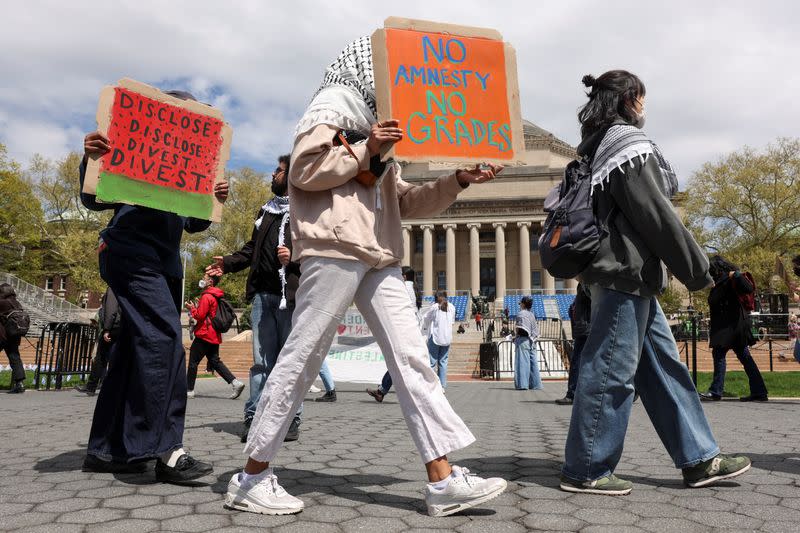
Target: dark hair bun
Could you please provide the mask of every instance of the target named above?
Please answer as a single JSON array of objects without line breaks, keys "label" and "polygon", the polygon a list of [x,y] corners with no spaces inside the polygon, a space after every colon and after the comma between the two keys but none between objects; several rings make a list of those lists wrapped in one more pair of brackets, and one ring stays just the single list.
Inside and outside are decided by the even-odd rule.
[{"label": "dark hair bun", "polygon": [[590,88],[594,86],[596,84],[596,80],[594,76],[588,74],[584,76],[583,75],[582,82],[585,86]]}]

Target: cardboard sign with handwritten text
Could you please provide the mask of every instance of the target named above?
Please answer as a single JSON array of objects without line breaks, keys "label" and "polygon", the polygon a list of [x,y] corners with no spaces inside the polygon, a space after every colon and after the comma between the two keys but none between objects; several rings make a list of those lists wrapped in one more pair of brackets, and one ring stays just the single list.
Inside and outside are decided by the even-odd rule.
[{"label": "cardboard sign with handwritten text", "polygon": [[224,179],[225,164],[229,158],[232,130],[224,121],[220,111],[202,103],[176,98],[145,84],[124,78],[115,87],[106,87],[102,90],[97,114],[98,130],[110,140],[111,152],[88,161],[83,192],[96,195],[99,201],[107,203],[124,203],[143,206],[201,219],[220,221],[222,205],[213,194],[214,184]]},{"label": "cardboard sign with handwritten text", "polygon": [[524,149],[516,68],[516,57],[513,48],[494,30],[391,17],[385,21],[384,28],[375,32],[371,37],[379,120],[398,119],[406,137],[383,156],[406,161],[496,162],[507,164],[516,162]]}]

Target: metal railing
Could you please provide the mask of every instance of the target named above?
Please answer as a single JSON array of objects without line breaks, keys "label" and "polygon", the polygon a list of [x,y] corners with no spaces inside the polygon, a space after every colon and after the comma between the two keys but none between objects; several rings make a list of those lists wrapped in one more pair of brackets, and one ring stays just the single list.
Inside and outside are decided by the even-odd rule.
[{"label": "metal railing", "polygon": [[27,308],[35,308],[48,315],[53,319],[64,321],[72,320],[77,317],[83,309],[46,290],[26,282],[11,274],[7,273],[0,273],[0,283],[4,282],[9,284],[13,287],[19,301]]},{"label": "metal railing", "polygon": [[71,375],[79,375],[83,378],[90,373],[92,357],[97,339],[97,329],[90,325],[71,322],[50,322],[41,332],[36,351],[34,378],[34,388],[39,389],[50,390],[51,384],[55,390],[61,389],[64,378]]},{"label": "metal railing", "polygon": [[[572,340],[567,340],[561,319],[537,319],[540,335],[535,342],[541,375],[548,377],[565,377],[569,368],[569,360],[573,345]],[[480,376],[490,376],[497,380],[514,375],[515,355],[515,347],[513,341],[506,338],[498,342],[492,343],[491,339],[486,342],[495,344],[493,368],[480,368]],[[491,319],[487,326],[494,328],[494,322],[503,318]]]}]

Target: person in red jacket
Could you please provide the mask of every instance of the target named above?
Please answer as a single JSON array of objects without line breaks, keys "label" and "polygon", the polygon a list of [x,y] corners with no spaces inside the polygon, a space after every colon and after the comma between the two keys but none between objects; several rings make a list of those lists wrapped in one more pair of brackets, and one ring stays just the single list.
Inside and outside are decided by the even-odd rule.
[{"label": "person in red jacket", "polygon": [[188,391],[187,396],[192,399],[195,395],[194,390],[198,366],[204,357],[208,357],[208,366],[219,374],[226,382],[232,386],[233,391],[230,398],[237,399],[245,387],[244,383],[237,379],[219,358],[219,347],[222,341],[222,335],[212,326],[212,320],[216,315],[218,304],[218,299],[224,297],[224,292],[217,287],[220,277],[206,275],[199,282],[199,288],[204,289],[196,306],[193,302],[186,302],[186,306],[196,323],[194,331],[195,337],[191,346],[187,378]]}]

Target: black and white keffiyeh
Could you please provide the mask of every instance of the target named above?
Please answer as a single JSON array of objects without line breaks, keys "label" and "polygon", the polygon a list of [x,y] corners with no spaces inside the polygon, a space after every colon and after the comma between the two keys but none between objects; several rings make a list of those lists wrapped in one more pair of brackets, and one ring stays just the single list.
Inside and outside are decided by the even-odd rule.
[{"label": "black and white keffiyeh", "polygon": [[353,130],[368,135],[371,127],[377,120],[377,113],[370,36],[364,36],[349,44],[327,68],[321,84],[295,130],[295,137],[303,134],[320,124],[328,124],[343,130]]},{"label": "black and white keffiyeh", "polygon": [[[275,215],[282,215],[279,231],[278,240],[278,246],[285,246],[285,233],[288,226],[290,217],[289,208],[290,205],[288,196],[275,196],[261,207],[261,215],[255,222],[256,229],[260,229],[263,220],[267,213]],[[279,271],[279,276],[281,283],[281,287],[282,297],[279,305],[279,309],[286,309],[287,303],[285,292],[287,282],[286,277],[286,267],[282,265]]]},{"label": "black and white keffiyeh", "polygon": [[629,163],[632,167],[634,159],[638,157],[643,165],[649,155],[654,155],[657,159],[663,176],[662,190],[667,197],[671,198],[678,191],[678,182],[673,168],[663,155],[657,145],[646,136],[641,129],[631,125],[618,124],[613,126],[608,130],[596,151],[591,163],[591,181],[592,191],[597,184],[602,188],[613,170],[618,168],[621,170],[623,165]]}]

